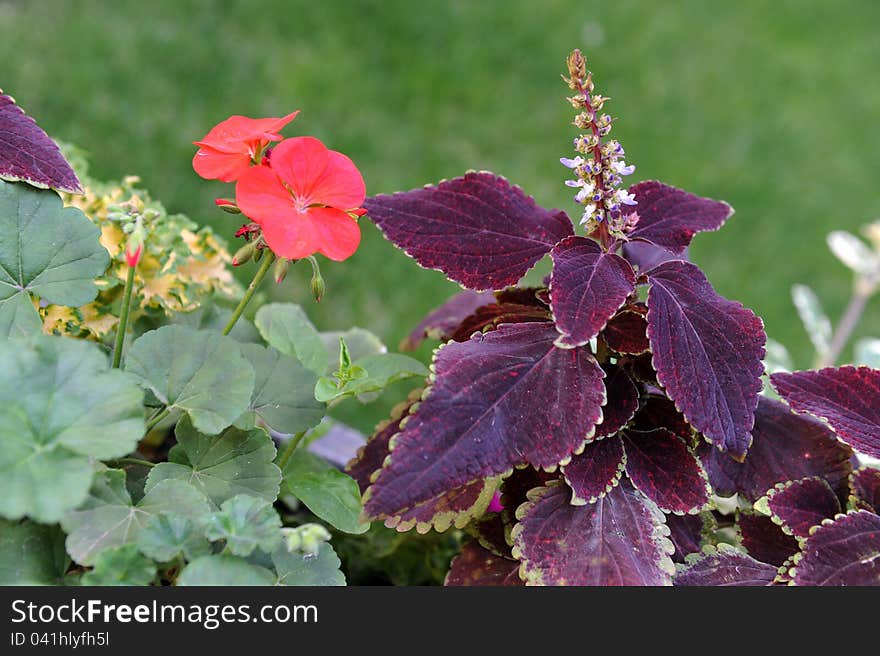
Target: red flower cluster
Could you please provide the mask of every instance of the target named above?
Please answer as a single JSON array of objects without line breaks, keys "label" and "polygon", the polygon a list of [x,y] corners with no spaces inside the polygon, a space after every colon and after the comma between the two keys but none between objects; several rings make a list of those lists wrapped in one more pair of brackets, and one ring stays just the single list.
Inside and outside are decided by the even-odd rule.
[{"label": "red flower cluster", "polygon": [[[311,137],[282,138],[277,132],[296,117],[295,112],[283,118],[252,119],[240,116],[233,116],[214,127],[201,141],[194,143],[200,147],[193,160],[194,169],[202,177],[236,183],[236,204],[243,214],[259,225],[266,245],[279,257],[298,260],[318,252],[337,262],[346,259],[356,251],[360,241],[360,232],[356,219],[365,212],[360,207],[365,198],[365,185],[359,170],[347,156],[329,149],[318,139]],[[280,141],[271,151],[271,157],[263,157],[263,152],[272,141]]]}]

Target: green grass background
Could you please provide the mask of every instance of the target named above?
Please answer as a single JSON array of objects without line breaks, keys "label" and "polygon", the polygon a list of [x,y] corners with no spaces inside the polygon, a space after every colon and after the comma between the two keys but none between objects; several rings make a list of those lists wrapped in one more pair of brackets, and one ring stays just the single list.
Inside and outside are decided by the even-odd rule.
[{"label": "green grass background", "polygon": [[[231,194],[231,187],[201,180],[191,171],[192,142],[227,115],[278,116],[299,108],[303,113],[284,133],[314,135],[351,156],[364,173],[369,193],[408,189],[474,168],[496,171],[520,185],[544,205],[573,209],[558,157],[568,154],[574,130],[560,75],[568,50],[581,46],[618,122],[613,132],[638,168],[633,179],[655,178],[732,203],[737,213],[722,231],[697,237],[692,257],[705,268],[718,291],[755,309],[765,320],[769,334],[790,346],[800,366],[809,366],[811,351],[788,295],[795,281],[815,287],[833,318],[838,317],[850,292],[850,274],[830,255],[823,240],[830,229],[853,229],[880,215],[880,83],[880,2],[656,2],[567,0],[439,1],[145,1],[0,0],[0,84],[52,135],[90,150],[94,176],[109,179],[135,172],[164,204],[230,235],[239,223],[212,208],[213,197]],[[318,307],[308,298],[308,265],[300,264],[274,296],[304,303],[321,328],[362,324],[395,346],[419,317],[456,289],[439,273],[420,270],[365,222],[362,249],[345,264],[325,263],[328,295]],[[880,303],[873,304],[859,333],[880,333]]]}]

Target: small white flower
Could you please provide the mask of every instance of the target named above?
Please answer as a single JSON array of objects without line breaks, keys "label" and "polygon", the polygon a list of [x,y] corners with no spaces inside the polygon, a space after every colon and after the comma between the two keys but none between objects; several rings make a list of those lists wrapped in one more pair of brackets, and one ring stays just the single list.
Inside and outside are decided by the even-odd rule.
[{"label": "small white flower", "polygon": [[637,205],[638,203],[635,199],[633,194],[629,193],[625,190],[618,190],[616,193],[617,200],[622,204],[627,205]]},{"label": "small white flower", "polygon": [[573,159],[567,158],[560,158],[560,163],[561,163],[568,168],[572,169],[576,168],[584,163],[583,157],[578,156]]},{"label": "small white flower", "polygon": [[624,160],[614,162],[614,168],[619,174],[624,176],[632,174],[635,170],[635,165],[627,165]]},{"label": "small white flower", "polygon": [[585,224],[592,218],[594,213],[596,209],[596,205],[591,203],[585,206],[585,209],[580,222],[581,225]]},{"label": "small white flower", "polygon": [[594,185],[591,184],[587,185],[585,184],[581,190],[575,195],[575,202],[582,203],[589,198],[592,193],[594,189]]}]

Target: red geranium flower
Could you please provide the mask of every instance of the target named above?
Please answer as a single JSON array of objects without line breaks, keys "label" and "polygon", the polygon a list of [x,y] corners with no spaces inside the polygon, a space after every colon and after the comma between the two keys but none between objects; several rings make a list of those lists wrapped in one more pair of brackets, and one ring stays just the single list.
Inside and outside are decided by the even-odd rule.
[{"label": "red geranium flower", "polygon": [[243,116],[232,116],[218,124],[200,141],[194,142],[199,148],[193,159],[193,168],[202,177],[208,179],[218,179],[224,182],[233,182],[251,166],[255,157],[272,141],[280,141],[283,137],[277,133],[300,113],[296,111],[282,118],[270,118],[254,119]]},{"label": "red geranium flower", "polygon": [[273,148],[270,166],[262,165],[249,168],[238,180],[236,187],[236,202],[243,213],[261,226],[264,241],[276,255],[291,259],[300,259],[317,252],[339,262],[352,255],[359,245],[360,231],[355,218],[365,198],[365,186],[362,176],[352,161],[341,153],[327,149],[321,141],[312,137],[297,137],[285,140]]}]

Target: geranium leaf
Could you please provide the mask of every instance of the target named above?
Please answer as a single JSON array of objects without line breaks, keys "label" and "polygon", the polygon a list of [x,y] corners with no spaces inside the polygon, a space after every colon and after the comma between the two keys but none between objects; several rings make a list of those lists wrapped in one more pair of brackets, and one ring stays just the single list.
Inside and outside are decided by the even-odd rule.
[{"label": "geranium leaf", "polygon": [[626,456],[626,472],[633,484],[664,511],[676,513],[693,513],[703,508],[709,500],[710,489],[703,467],[681,438],[660,427],[652,431],[642,432],[628,429],[622,432]]},{"label": "geranium leaf", "polygon": [[250,362],[254,369],[255,379],[254,388],[249,408],[263,423],[280,433],[293,434],[303,432],[317,425],[325,415],[325,405],[314,398],[314,388],[319,376],[305,367],[296,359],[282,353],[271,347],[267,348],[257,344],[242,344],[241,349],[243,354]]},{"label": "geranium leaf", "polygon": [[758,396],[761,391],[765,336],[762,321],[750,310],[717,294],[697,266],[680,261],[671,261],[648,272],[651,286],[648,298],[648,333],[658,380],[691,424],[722,450],[743,458],[748,448]]},{"label": "geranium leaf", "polygon": [[850,492],[853,505],[857,508],[869,510],[880,514],[880,470],[871,468],[860,468],[852,473],[850,477]]},{"label": "geranium leaf", "polygon": [[559,241],[573,233],[572,224],[563,211],[543,209],[517,187],[512,186],[504,179],[489,172],[476,172],[432,186],[392,195],[378,195],[367,199],[364,205],[372,219],[388,239],[424,267],[439,270],[466,288],[477,290],[499,289],[514,284]]},{"label": "geranium leaf", "polygon": [[269,554],[281,543],[281,519],[270,503],[263,499],[245,494],[240,494],[224,501],[218,512],[213,513],[206,519],[205,534],[210,541],[225,541],[227,549],[234,555],[247,557],[258,547]]},{"label": "geranium leaf", "polygon": [[198,331],[182,326],[166,326],[146,333],[133,342],[126,355],[124,368],[133,375],[163,403],[170,408],[179,408],[187,413],[196,429],[214,436],[231,424],[248,408],[254,387],[254,369],[242,355],[239,345],[232,338],[208,331]]},{"label": "geranium leaf", "polygon": [[218,554],[201,557],[189,563],[182,571],[176,582],[177,586],[265,586],[274,585],[277,580],[276,575],[264,567],[253,564],[242,558],[230,555]]},{"label": "geranium leaf", "polygon": [[27,520],[16,522],[0,519],[0,586],[23,585],[60,585],[68,568],[70,561],[64,547],[64,534],[58,526],[39,524]]},{"label": "geranium leaf", "polygon": [[400,345],[400,350],[415,350],[427,338],[435,339],[443,341],[448,340],[461,322],[481,306],[495,303],[495,296],[489,292],[476,292],[469,290],[463,290],[450,298],[440,306],[431,312],[416,326]]},{"label": "geranium leaf", "polygon": [[777,570],[775,566],[759,561],[729,545],[721,544],[718,548],[696,558],[691,557],[683,568],[676,572],[674,579],[674,586],[770,586],[776,578]]},{"label": "geranium leaf", "polygon": [[273,462],[276,455],[274,443],[262,429],[253,429],[246,431],[231,427],[218,436],[209,436],[197,431],[190,419],[185,417],[178,422],[175,429],[178,445],[171,451],[175,461],[160,463],[151,469],[146,485],[147,492],[164,480],[180,480],[191,484],[204,493],[216,506],[239,494],[248,494],[271,502],[277,498],[281,479],[281,471]]},{"label": "geranium leaf", "polygon": [[80,181],[51,138],[15,103],[14,99],[0,91],[0,179],[11,181],[23,181],[40,188],[51,188],[71,193],[79,194],[84,193]]},{"label": "geranium leaf", "polygon": [[813,477],[778,484],[767,493],[766,504],[774,521],[780,524],[785,532],[800,537],[808,537],[811,528],[820,524],[825,519],[831,519],[841,512],[840,504],[832,489],[824,479]]},{"label": "geranium leaf", "polygon": [[827,368],[817,371],[804,371],[792,373],[776,373],[771,376],[771,381],[778,394],[797,412],[810,414],[826,421],[836,433],[840,439],[862,453],[874,457],[880,457],[880,370],[863,367],[844,366],[839,368]]},{"label": "geranium leaf", "polygon": [[647,336],[647,321],[642,313],[627,310],[619,313],[607,323],[602,333],[603,338],[610,349],[620,354],[640,355],[646,353],[651,349]]},{"label": "geranium leaf", "polygon": [[615,436],[587,443],[581,454],[573,456],[570,462],[562,468],[566,481],[573,492],[572,503],[578,505],[594,502],[607,493],[618,484],[623,473],[626,462],[622,439]]},{"label": "geranium leaf", "polygon": [[573,235],[562,241],[552,249],[553,270],[550,283],[550,296],[554,319],[561,336],[559,343],[566,346],[579,346],[587,343],[600,332],[635,289],[635,275],[629,263],[618,255],[603,251],[595,241]]},{"label": "geranium leaf", "polygon": [[163,512],[153,516],[147,520],[137,537],[136,544],[142,553],[159,562],[168,562],[181,555],[188,560],[193,560],[199,557],[211,553],[211,548],[202,530],[194,521],[189,518],[167,512]]},{"label": "geranium leaf", "polygon": [[628,236],[632,240],[645,241],[676,254],[682,253],[697,232],[718,230],[734,211],[727,203],[697,196],[657,181],[644,181],[631,186],[629,190],[634,196],[638,204],[633,206],[625,206],[625,214],[637,213],[639,218],[635,228]]},{"label": "geranium leaf", "polygon": [[41,522],[54,522],[85,499],[93,476],[92,458],[105,459],[124,456],[133,451],[144,430],[142,392],[130,376],[110,368],[107,358],[96,345],[88,342],[39,335],[27,340],[0,340],[0,491],[0,515],[12,519],[29,516]]},{"label": "geranium leaf", "polygon": [[137,547],[133,544],[127,544],[122,546],[105,549],[95,558],[94,567],[91,571],[85,573],[81,580],[82,584],[88,586],[142,586],[149,585],[155,576],[157,569],[155,564],[148,558],[141,554]]},{"label": "geranium leaf", "polygon": [[521,574],[529,585],[666,585],[670,583],[673,564],[669,557],[673,550],[661,513],[626,481],[622,482],[594,503],[580,506],[570,505],[568,487],[556,484],[531,492],[529,501],[517,510],[518,524],[513,528],[514,556],[522,562]]},{"label": "geranium leaf", "polygon": [[552,321],[552,315],[548,307],[506,302],[504,303],[494,303],[477,308],[475,312],[464,319],[455,331],[451,334],[450,339],[460,342],[467,341],[476,332],[486,332],[503,323],[515,323],[548,322]]},{"label": "geranium leaf", "polygon": [[500,557],[485,549],[477,541],[470,541],[463,546],[461,552],[453,560],[444,582],[444,586],[519,586],[524,585],[518,574],[520,563],[514,560]]},{"label": "geranium leaf", "polygon": [[64,207],[61,198],[55,192],[38,190],[26,185],[0,181],[0,327],[5,329],[0,336],[13,335],[28,331],[40,320],[31,302],[31,295],[36,295],[48,303],[76,307],[93,301],[99,292],[93,280],[103,274],[109,263],[109,255],[100,242],[101,230],[76,207]]},{"label": "geranium leaf", "polygon": [[799,551],[799,544],[796,538],[784,532],[781,527],[769,517],[761,514],[749,512],[740,512],[737,519],[737,526],[739,530],[741,544],[752,557],[762,562],[771,564],[778,567],[782,566],[785,561]]},{"label": "geranium leaf", "polygon": [[345,397],[358,397],[382,390],[393,383],[410,378],[426,377],[429,371],[421,362],[405,355],[394,353],[385,353],[365,356],[353,362],[351,366],[360,368],[366,374],[346,382],[340,386],[335,378],[324,377],[319,380],[314,390],[315,397],[321,402],[329,402]]},{"label": "geranium leaf", "polygon": [[669,538],[675,547],[675,551],[672,557],[676,563],[683,563],[688,555],[700,552],[707,541],[707,537],[718,526],[711,512],[706,511],[696,514],[666,514],[665,522],[670,531]]},{"label": "geranium leaf", "polygon": [[834,521],[827,520],[808,537],[802,547],[802,556],[796,558],[793,579],[797,585],[814,586],[865,585],[880,586],[880,516],[864,510],[860,510],[837,517]]},{"label": "geranium leaf", "polygon": [[138,504],[133,504],[125,485],[125,471],[110,469],[97,474],[86,501],[75,510],[68,512],[61,520],[61,525],[68,534],[66,545],[67,551],[76,562],[83,565],[92,565],[97,555],[105,549],[136,542],[140,532],[152,516],[168,511],[198,522],[210,512],[210,506],[204,495],[192,486],[181,481],[164,481],[150,490]]},{"label": "geranium leaf", "polygon": [[345,586],[345,576],[340,570],[341,562],[330,544],[322,543],[316,556],[297,552],[289,552],[283,545],[277,548],[272,555],[272,560],[277,573],[277,585],[292,586]]},{"label": "geranium leaf", "polygon": [[426,533],[432,529],[442,533],[453,526],[460,529],[465,527],[471,520],[484,514],[488,508],[499,481],[493,478],[485,480],[478,480],[452,488],[416,504],[397,515],[385,518],[385,525],[390,528],[394,528],[401,532],[409,530],[414,527],[418,533]]},{"label": "geranium leaf", "polygon": [[296,358],[305,366],[319,375],[324,375],[327,371],[330,362],[328,353],[320,334],[299,305],[282,303],[271,303],[261,307],[256,314],[255,323],[264,340],[282,353]]},{"label": "geranium leaf", "polygon": [[374,517],[393,516],[448,489],[508,472],[512,467],[527,463],[550,469],[579,449],[592,434],[605,400],[602,370],[587,349],[558,349],[553,344],[558,334],[551,324],[506,324],[487,334],[477,336],[464,343],[450,342],[439,350],[434,363],[435,376],[429,393],[392,444],[392,457],[365,496],[366,511]]},{"label": "geranium leaf", "polygon": [[387,347],[375,334],[363,328],[355,327],[344,331],[326,331],[319,333],[328,354],[328,361],[334,363],[339,362],[340,350],[340,338],[344,341],[353,361],[369,355],[387,353]]},{"label": "geranium leaf", "polygon": [[320,458],[302,449],[295,452],[284,467],[283,474],[284,483],[289,491],[301,501],[317,516],[341,531],[353,534],[360,534],[369,529],[369,523],[361,523],[359,517],[362,510],[361,495],[358,485],[351,477],[330,466]]},{"label": "geranium leaf", "polygon": [[607,401],[603,409],[603,420],[596,426],[595,439],[601,439],[616,433],[629,423],[633,418],[639,408],[639,390],[625,371],[618,367],[612,367],[609,373],[606,367],[606,385]]},{"label": "geranium leaf", "polygon": [[852,470],[851,459],[853,451],[836,439],[832,431],[810,416],[797,415],[782,403],[762,396],[757,407],[752,446],[746,459],[741,463],[707,445],[701,447],[700,454],[715,492],[726,497],[738,493],[753,503],[777,483],[813,476],[822,476],[838,494],[844,495],[848,476]]}]

